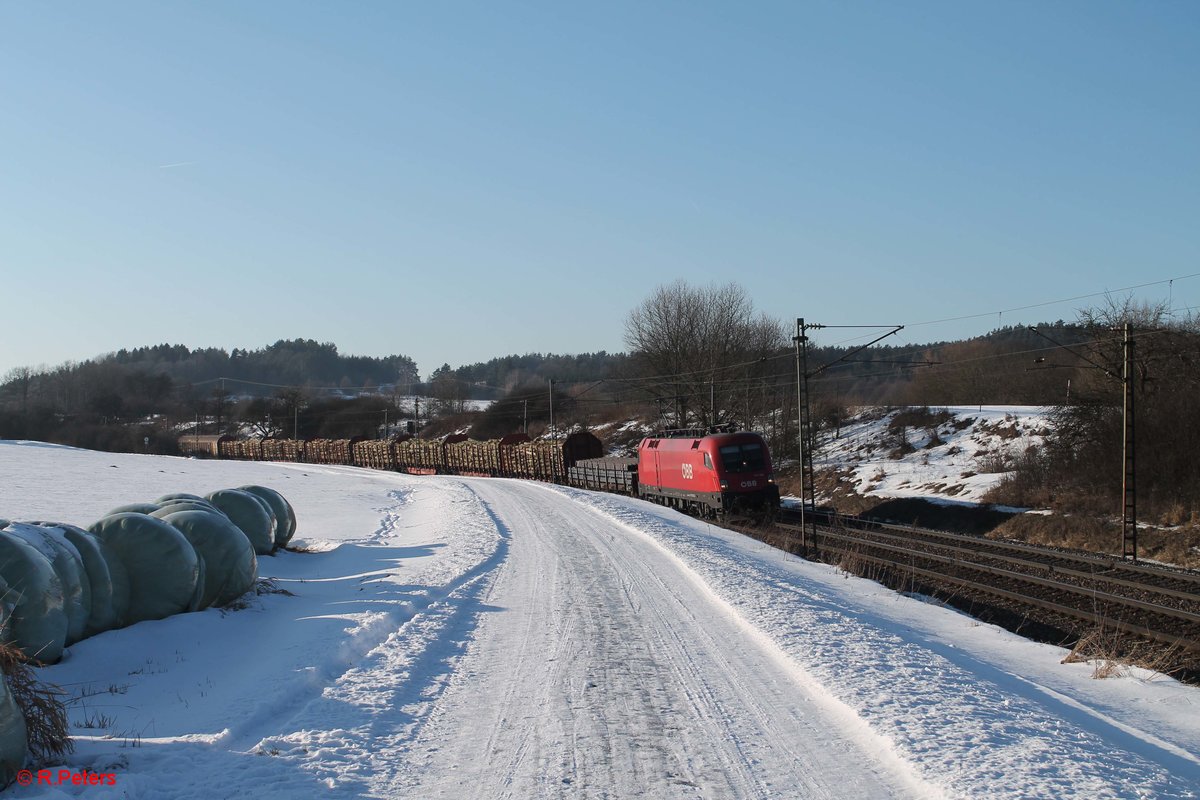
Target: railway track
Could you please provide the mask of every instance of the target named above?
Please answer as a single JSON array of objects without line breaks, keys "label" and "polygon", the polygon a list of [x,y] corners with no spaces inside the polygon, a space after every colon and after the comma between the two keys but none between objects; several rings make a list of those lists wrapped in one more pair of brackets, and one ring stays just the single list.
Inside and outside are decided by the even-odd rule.
[{"label": "railway track", "polygon": [[936,594],[975,614],[983,608],[1009,627],[1036,625],[1057,633],[1060,641],[1076,640],[1098,630],[1158,643],[1170,654],[1171,668],[1189,675],[1200,675],[1200,573],[1126,562],[1116,558],[910,527],[819,515],[815,529],[805,534],[796,513],[784,510],[779,520],[750,534],[812,559],[835,563],[900,588]]}]

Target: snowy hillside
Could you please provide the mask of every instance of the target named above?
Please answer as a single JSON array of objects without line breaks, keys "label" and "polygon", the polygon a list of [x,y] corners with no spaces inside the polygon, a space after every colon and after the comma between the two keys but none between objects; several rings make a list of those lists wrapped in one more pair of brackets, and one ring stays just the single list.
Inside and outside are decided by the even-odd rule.
[{"label": "snowy hillside", "polygon": [[874,409],[862,409],[833,436],[824,437],[814,467],[838,475],[841,488],[869,497],[915,497],[980,503],[986,492],[997,484],[1015,459],[1029,447],[1041,447],[1048,430],[1048,408],[1022,406],[955,406],[947,407]]},{"label": "snowy hillside", "polygon": [[937,605],[901,595],[659,507],[626,498],[513,480],[407,476],[346,467],[206,461],[98,453],[27,443],[0,442],[0,518],[53,519],[87,526],[113,506],[174,491],[202,492],[251,482],[274,487],[294,504],[300,524],[295,541],[309,550],[261,558],[259,571],[289,593],[250,597],[246,609],[190,613],[100,634],[72,646],[63,662],[39,672],[69,692],[77,749],[64,768],[114,774],[114,786],[11,788],[10,797],[166,798],[493,797],[817,798],[940,797],[1196,797],[1200,781],[1200,690],[1139,670],[1096,681],[1088,664],[1061,664],[1064,650],[1030,642]]}]

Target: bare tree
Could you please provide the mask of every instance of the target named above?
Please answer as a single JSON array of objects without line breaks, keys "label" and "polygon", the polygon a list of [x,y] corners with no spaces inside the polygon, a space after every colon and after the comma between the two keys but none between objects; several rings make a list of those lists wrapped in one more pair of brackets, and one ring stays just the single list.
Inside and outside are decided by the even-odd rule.
[{"label": "bare tree", "polygon": [[20,397],[21,411],[23,415],[28,414],[28,403],[33,381],[37,373],[31,366],[15,367],[7,373],[3,380],[3,384],[12,386],[16,395]]},{"label": "bare tree", "polygon": [[757,314],[744,288],[732,283],[722,286],[694,287],[681,279],[658,288],[628,315],[625,324],[625,341],[640,372],[639,384],[655,399],[672,405],[675,425],[713,424],[750,413],[750,397],[760,397],[764,378],[764,360],[784,347],[787,341],[782,323],[764,314]]},{"label": "bare tree", "polygon": [[1134,342],[1132,388],[1136,398],[1137,508],[1168,525],[1200,515],[1200,464],[1194,456],[1200,445],[1200,429],[1194,421],[1200,418],[1200,318],[1172,316],[1164,305],[1110,299],[1105,306],[1080,311],[1080,323],[1090,334],[1088,343],[1073,349],[1082,365],[1070,405],[1059,407],[1053,415],[1054,427],[1038,457],[1025,460],[1011,484],[1026,495],[1014,495],[1011,501],[1030,505],[1049,502],[1067,510],[1114,512],[1120,505],[1123,436],[1122,391],[1124,325],[1129,324]]}]

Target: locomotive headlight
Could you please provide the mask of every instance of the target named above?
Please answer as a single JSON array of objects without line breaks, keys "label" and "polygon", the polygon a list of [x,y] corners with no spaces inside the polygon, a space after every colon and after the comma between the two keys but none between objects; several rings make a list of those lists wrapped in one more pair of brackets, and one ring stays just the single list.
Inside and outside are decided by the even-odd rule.
[{"label": "locomotive headlight", "polygon": [[729,489],[729,484],[728,480],[722,479],[719,482],[720,489],[725,490]]},{"label": "locomotive headlight", "polygon": [[773,473],[768,473],[766,477],[766,480],[768,484],[774,484],[775,482],[774,476]]}]

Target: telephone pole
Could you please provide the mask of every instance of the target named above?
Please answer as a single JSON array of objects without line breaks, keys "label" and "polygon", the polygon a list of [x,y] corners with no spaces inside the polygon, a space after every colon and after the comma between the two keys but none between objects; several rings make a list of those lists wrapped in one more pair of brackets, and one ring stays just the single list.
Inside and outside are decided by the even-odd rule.
[{"label": "telephone pole", "polygon": [[1069,352],[1122,384],[1123,402],[1122,427],[1123,434],[1122,465],[1122,558],[1137,562],[1137,536],[1135,450],[1135,386],[1134,343],[1131,324],[1127,320],[1122,327],[1122,369],[1120,375],[1081,352],[1058,342],[1031,325],[1029,330],[1060,348]]},{"label": "telephone pole", "polygon": [[[812,429],[810,395],[808,385],[809,379],[840,363],[848,363],[849,359],[884,339],[899,332],[905,326],[827,325],[806,323],[804,318],[797,318],[794,342],[796,346],[798,439],[800,454],[802,496],[801,501],[801,552],[806,555],[809,543],[816,545],[815,504],[815,472],[813,464],[814,438]],[[814,370],[808,370],[808,342],[807,331],[811,329],[840,328],[878,328],[891,327],[892,329],[867,343]]]},{"label": "telephone pole", "polygon": [[1129,322],[1125,322],[1123,329],[1123,368],[1122,373],[1123,395],[1123,461],[1122,484],[1123,511],[1122,532],[1122,557],[1137,562],[1137,534],[1135,480],[1135,446],[1134,367],[1134,343],[1131,337],[1131,327]]},{"label": "telephone pole", "polygon": [[[802,494],[800,510],[801,544],[801,553],[807,553],[809,540],[815,540],[815,477],[813,473],[811,419],[808,386],[808,368],[807,364],[808,344],[807,329],[824,327],[819,325],[806,325],[804,318],[797,318],[794,341],[796,352],[797,390],[798,439]],[[810,536],[810,525],[814,526]]]}]

